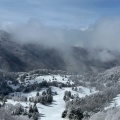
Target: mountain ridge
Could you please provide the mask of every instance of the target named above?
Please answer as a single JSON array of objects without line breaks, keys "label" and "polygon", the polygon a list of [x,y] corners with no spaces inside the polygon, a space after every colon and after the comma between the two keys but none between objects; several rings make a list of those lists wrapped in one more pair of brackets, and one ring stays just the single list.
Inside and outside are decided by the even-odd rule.
[{"label": "mountain ridge", "polygon": [[[68,51],[66,50],[61,50],[53,47],[53,48],[48,47],[48,48],[42,45],[33,43],[20,44],[17,40],[15,41],[11,39],[13,39],[12,34],[8,33],[5,31],[0,30],[0,69],[10,72],[22,72],[29,71],[37,69],[45,69],[60,70],[64,70],[72,72],[76,72],[80,73],[87,72],[96,72],[103,71],[110,68],[120,65],[120,53],[117,54],[117,55],[113,53],[115,52],[106,51],[109,53],[114,55],[116,57],[115,58],[109,61],[101,61],[98,57],[96,60],[95,56],[96,57],[98,53],[96,52],[100,52],[103,50],[95,50],[97,49],[91,50],[86,48],[78,47],[73,47],[75,46],[70,47]],[[94,56],[92,53],[92,52],[96,54]],[[93,55],[91,58],[91,54]]]}]

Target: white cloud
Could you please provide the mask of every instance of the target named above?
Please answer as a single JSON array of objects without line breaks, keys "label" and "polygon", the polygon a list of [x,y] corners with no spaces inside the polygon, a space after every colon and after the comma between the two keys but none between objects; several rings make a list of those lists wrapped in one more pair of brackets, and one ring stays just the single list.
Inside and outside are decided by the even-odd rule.
[{"label": "white cloud", "polygon": [[[120,18],[107,18],[99,21],[91,26],[84,29],[84,30],[68,28],[67,27],[63,28],[50,27],[46,26],[38,21],[35,21],[34,19],[27,22],[28,23],[17,24],[10,22],[3,22],[0,24],[0,28],[6,30],[14,35],[14,40],[20,43],[24,44],[29,43],[42,44],[45,46],[50,47],[54,47],[58,48],[62,50],[67,49],[72,46],[76,46],[85,47],[93,50],[91,53],[90,57],[101,60],[103,62],[114,60],[114,59],[116,55],[108,51],[114,51],[112,50],[119,51],[120,53]],[[94,47],[95,49],[96,47],[98,51],[94,51]]]},{"label": "white cloud", "polygon": [[81,46],[85,46],[83,47],[102,49],[100,48],[111,50],[120,50],[120,18],[110,18],[106,19],[103,19],[98,22],[90,27],[86,27],[88,28],[84,29],[85,30],[66,28],[62,28],[48,27],[44,25],[38,21],[37,22],[33,20],[28,22],[27,23],[18,25],[10,22],[5,23],[1,25],[2,27],[0,28],[9,29],[10,32],[14,33],[15,37],[20,41],[23,43],[30,42],[35,42],[46,45],[51,46],[74,46],[72,45]]},{"label": "white cloud", "polygon": [[98,57],[98,59],[102,61],[103,62],[111,61],[115,59],[115,56],[111,53],[106,50],[102,50],[104,51],[99,52]]},{"label": "white cloud", "polygon": [[89,41],[90,41],[91,47],[95,47],[99,48],[100,47],[111,50],[120,50],[120,18],[106,18],[108,19],[104,19],[100,21],[94,26],[93,26],[92,30],[93,29],[91,32],[91,37]]}]

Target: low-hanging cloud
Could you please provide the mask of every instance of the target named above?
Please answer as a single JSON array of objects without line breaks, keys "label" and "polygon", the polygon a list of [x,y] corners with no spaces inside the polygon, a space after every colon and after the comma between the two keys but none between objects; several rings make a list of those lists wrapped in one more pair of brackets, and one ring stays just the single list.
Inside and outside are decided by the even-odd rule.
[{"label": "low-hanging cloud", "polygon": [[7,31],[12,34],[14,40],[19,43],[22,44],[32,43],[37,44],[41,44],[48,47],[56,47],[61,48],[66,47],[68,48],[70,46],[78,45],[83,47],[84,45],[82,44],[84,44],[82,39],[84,38],[84,32],[80,30],[76,29],[60,28],[53,27],[42,25],[44,24],[34,21],[30,21],[24,24],[19,24],[9,23],[5,24],[5,23],[1,25],[1,28]]},{"label": "low-hanging cloud", "polygon": [[91,31],[90,43],[91,47],[108,49],[111,50],[120,50],[120,18],[113,18],[115,19],[111,18],[112,19],[108,18],[110,19],[104,19],[100,21],[95,25],[93,27]]},{"label": "low-hanging cloud", "polygon": [[51,47],[64,48],[68,48],[72,46],[78,46],[93,49],[101,49],[105,50],[100,53],[99,51],[99,56],[100,56],[102,61],[110,60],[114,59],[114,56],[110,53],[106,51],[109,50],[114,51],[112,50],[120,51],[120,18],[107,18],[105,19],[100,20],[94,24],[90,26],[85,30],[78,29],[62,28],[51,27],[46,26],[41,23],[34,21],[30,21],[26,23],[18,25],[18,24],[15,25],[11,23],[2,26],[3,29],[5,29],[13,34],[14,40],[22,44],[32,43],[41,44],[45,46]]}]

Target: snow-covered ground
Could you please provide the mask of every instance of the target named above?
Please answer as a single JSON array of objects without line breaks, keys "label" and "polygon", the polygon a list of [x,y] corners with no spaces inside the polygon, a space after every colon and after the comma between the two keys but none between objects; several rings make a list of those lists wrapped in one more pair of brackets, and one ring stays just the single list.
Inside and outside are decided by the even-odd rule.
[{"label": "snow-covered ground", "polygon": [[[53,97],[54,101],[51,105],[47,106],[43,105],[39,103],[37,105],[39,111],[42,115],[41,120],[64,120],[61,117],[61,115],[65,108],[65,103],[63,99],[64,93],[67,89],[67,91],[71,91],[72,94],[78,94],[80,98],[81,97],[85,97],[87,95],[93,94],[97,92],[96,90],[95,92],[95,89],[90,90],[89,88],[85,88],[85,87],[80,86],[77,88],[81,88],[80,91],[73,91],[72,88],[65,88],[61,89],[57,87],[52,87],[52,90],[53,92],[56,91],[58,95],[56,95]],[[26,106],[29,107],[29,102],[19,102],[11,100],[8,100],[7,103],[12,103],[14,105],[17,103],[19,103],[23,105],[25,108]],[[20,95],[27,96],[28,98],[36,95],[36,91],[33,91],[33,92],[26,94],[22,94]],[[44,90],[46,89],[42,89],[40,93]]]},{"label": "snow-covered ground", "polygon": [[120,106],[120,94],[118,94],[117,97],[115,97],[108,107],[105,107],[105,110],[109,108]]},{"label": "snow-covered ground", "polygon": [[[74,83],[70,80],[68,75],[67,74],[65,78],[65,76],[57,75],[42,75],[44,76],[39,76],[33,79],[29,80],[30,79],[25,79],[24,83],[27,85],[27,84],[31,84],[36,83],[34,82],[41,83],[42,81],[53,82],[51,81],[56,81],[61,83],[65,83],[66,85],[67,82],[71,82],[69,83],[72,84]],[[21,83],[20,80],[19,82]],[[28,75],[28,77],[29,77],[29,76]]]},{"label": "snow-covered ground", "polygon": [[[47,81],[55,81],[64,83],[68,82],[69,78],[69,76],[66,77],[66,78],[59,75],[55,75],[51,76],[52,75],[49,75],[45,76],[40,76],[35,79],[35,81],[40,82],[44,81],[43,80],[43,79]],[[73,83],[71,80],[70,83]]]}]

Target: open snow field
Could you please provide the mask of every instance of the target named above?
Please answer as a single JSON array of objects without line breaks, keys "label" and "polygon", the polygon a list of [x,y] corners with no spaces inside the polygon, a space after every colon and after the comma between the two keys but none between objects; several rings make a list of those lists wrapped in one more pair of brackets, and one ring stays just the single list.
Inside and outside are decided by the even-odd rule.
[{"label": "open snow field", "polygon": [[[65,88],[61,89],[57,87],[52,87],[52,90],[53,92],[56,91],[58,95],[53,96],[54,102],[50,105],[46,106],[39,103],[37,103],[37,105],[38,109],[41,114],[41,120],[63,120],[63,118],[61,118],[61,115],[65,108],[65,103],[63,99],[64,93],[67,89],[67,91],[71,91],[72,94],[78,94],[80,98],[81,97],[85,97],[87,95],[94,94],[96,92],[93,88],[92,91],[89,89],[81,86],[77,87],[82,89],[81,90],[80,92],[73,91],[72,88]],[[11,100],[8,100],[7,104],[8,103],[12,103],[14,105],[17,103],[19,103],[23,105],[25,108],[26,106],[29,107],[29,102],[19,102]],[[28,98],[36,95],[36,91],[33,91],[33,92],[26,94],[22,94],[20,95],[27,96]],[[46,89],[44,89],[40,91],[40,93],[44,90]]]},{"label": "open snow field", "polygon": [[66,75],[66,78],[65,76],[57,75],[44,75],[42,76],[43,75],[33,78],[35,79],[30,79],[29,80],[30,76],[27,76],[27,80],[26,78],[24,82],[21,82],[19,79],[19,83],[23,83],[25,85],[31,84],[36,83],[34,82],[41,83],[43,81],[51,82],[55,81],[66,84],[66,83],[70,82],[68,83],[73,84],[73,82],[69,79],[69,75]]}]

